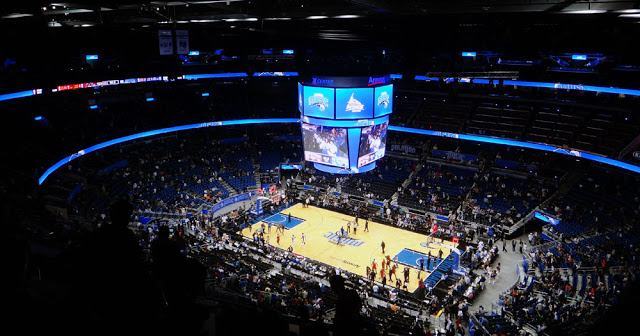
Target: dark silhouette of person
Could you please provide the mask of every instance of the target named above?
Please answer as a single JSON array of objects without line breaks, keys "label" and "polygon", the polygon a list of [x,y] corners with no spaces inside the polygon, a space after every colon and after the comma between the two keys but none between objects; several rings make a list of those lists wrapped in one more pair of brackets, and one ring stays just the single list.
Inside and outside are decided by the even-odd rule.
[{"label": "dark silhouette of person", "polygon": [[330,285],[332,290],[337,294],[338,298],[336,304],[335,316],[333,321],[334,335],[358,335],[362,334],[362,322],[360,312],[362,305],[361,299],[354,290],[345,288],[345,279],[338,275],[333,275],[330,279]]},{"label": "dark silhouette of person", "polygon": [[[151,270],[154,278],[166,301],[167,314],[171,320],[180,321],[180,326],[171,324],[167,325],[166,331],[172,328],[179,328],[174,331],[182,333],[188,332],[190,328],[194,328],[190,332],[195,334],[200,323],[199,319],[206,319],[203,313],[195,303],[196,296],[204,289],[204,280],[206,276],[206,268],[193,258],[187,258],[182,251],[187,248],[187,244],[181,235],[175,233],[171,239],[169,228],[161,225],[158,230],[158,238],[151,244],[151,255],[152,261]],[[192,321],[190,324],[185,321]]]},{"label": "dark silhouette of person", "polygon": [[73,318],[69,317],[69,327],[95,335],[109,335],[125,332],[133,334],[154,332],[156,328],[160,328],[160,323],[162,296],[154,288],[149,268],[135,234],[127,227],[133,212],[133,205],[127,200],[121,199],[114,202],[110,208],[110,222],[95,230],[75,248],[68,251],[64,259],[68,272],[70,298],[76,305]]}]

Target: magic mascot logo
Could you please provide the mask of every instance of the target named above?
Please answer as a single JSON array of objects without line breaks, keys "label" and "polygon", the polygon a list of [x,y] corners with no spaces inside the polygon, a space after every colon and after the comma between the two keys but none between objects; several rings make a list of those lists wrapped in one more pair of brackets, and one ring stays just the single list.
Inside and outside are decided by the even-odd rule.
[{"label": "magic mascot logo", "polygon": [[389,104],[390,98],[389,94],[385,91],[386,92],[382,92],[378,98],[377,104],[379,105],[377,106],[381,106],[386,109],[387,108]]},{"label": "magic mascot logo", "polygon": [[312,106],[316,106],[318,107],[320,111],[324,111],[328,105],[329,101],[328,98],[324,97],[323,94],[319,93],[314,93],[314,95],[313,96],[309,96],[308,101],[308,105]]},{"label": "magic mascot logo", "polygon": [[339,243],[342,245],[346,245],[356,247],[358,247],[365,243],[364,242],[364,241],[346,237],[342,237],[338,234],[333,232],[329,232],[322,237],[326,238],[335,243]]}]

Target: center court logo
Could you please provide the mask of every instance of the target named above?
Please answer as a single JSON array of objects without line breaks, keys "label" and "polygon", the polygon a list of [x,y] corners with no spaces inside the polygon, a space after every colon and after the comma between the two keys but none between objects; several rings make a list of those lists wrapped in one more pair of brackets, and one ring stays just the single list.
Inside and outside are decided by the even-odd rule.
[{"label": "center court logo", "polygon": [[345,111],[354,112],[360,112],[364,109],[364,105],[359,101],[354,98],[354,94],[353,92],[347,104]]},{"label": "center court logo", "polygon": [[322,237],[326,238],[335,243],[339,243],[338,242],[342,245],[346,245],[351,246],[358,247],[365,243],[363,241],[351,238],[346,238],[342,237],[342,238],[337,234],[333,232],[329,232]]},{"label": "center court logo", "polygon": [[378,98],[377,104],[379,105],[377,106],[383,106],[381,107],[386,108],[388,107],[390,98],[388,93],[386,92],[382,92]]},{"label": "center court logo", "polygon": [[324,111],[328,105],[328,98],[324,97],[323,94],[319,93],[314,93],[314,95],[313,96],[309,96],[308,101],[308,105],[312,106],[316,106],[318,107],[320,111]]}]

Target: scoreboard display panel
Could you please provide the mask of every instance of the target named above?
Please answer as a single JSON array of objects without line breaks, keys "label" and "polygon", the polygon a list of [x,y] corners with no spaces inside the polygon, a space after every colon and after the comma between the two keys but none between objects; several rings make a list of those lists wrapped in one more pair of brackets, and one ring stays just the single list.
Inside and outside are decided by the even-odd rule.
[{"label": "scoreboard display panel", "polygon": [[314,162],[332,166],[342,167],[346,168],[349,167],[349,153],[347,129],[343,128],[317,125],[302,123],[302,131],[304,147],[304,156],[306,161]]},{"label": "scoreboard display panel", "polygon": [[381,158],[385,155],[386,147],[386,140],[387,136],[388,122],[384,122],[384,123],[376,125],[364,127],[361,130],[358,157],[358,167],[361,167]]},{"label": "scoreboard display panel", "polygon": [[373,88],[338,88],[336,91],[336,119],[365,119],[372,118],[374,109],[373,106]]},{"label": "scoreboard display panel", "polygon": [[392,113],[393,99],[393,84],[382,86],[375,88],[374,113],[374,117],[378,117],[390,114]]},{"label": "scoreboard display panel", "polygon": [[390,115],[393,110],[393,85],[390,75],[376,76],[343,77],[337,76],[300,76],[297,99],[298,107],[301,117],[301,125],[303,140],[305,161],[313,162],[316,169],[329,173],[342,174],[361,173],[375,169],[375,161],[383,157],[386,151],[386,137]]},{"label": "scoreboard display panel", "polygon": [[305,86],[303,89],[303,111],[304,115],[313,117],[333,119],[334,118],[335,102],[335,89],[331,88],[317,87]]}]

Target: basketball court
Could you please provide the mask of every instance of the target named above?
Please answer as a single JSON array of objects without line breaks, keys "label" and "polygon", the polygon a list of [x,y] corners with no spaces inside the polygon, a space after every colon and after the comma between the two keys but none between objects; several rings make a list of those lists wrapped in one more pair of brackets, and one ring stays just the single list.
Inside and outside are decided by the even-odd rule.
[{"label": "basketball court", "polygon": [[[410,267],[410,279],[407,288],[412,293],[418,286],[418,272],[420,259],[425,258],[425,269],[429,252],[437,259],[436,264],[442,260],[438,258],[440,248],[443,251],[442,259],[446,258],[450,252],[448,248],[435,245],[427,246],[426,242],[431,238],[421,234],[370,221],[368,225],[369,232],[364,231],[365,219],[358,219],[357,233],[353,232],[354,217],[324,209],[311,206],[303,208],[302,204],[297,204],[254,225],[251,229],[247,228],[242,231],[243,236],[252,238],[252,234],[264,223],[266,227],[265,240],[269,237],[269,244],[284,249],[292,247],[295,253],[366,277],[366,266],[371,267],[373,259],[378,262],[376,280],[381,281],[380,274],[382,261],[387,255],[398,262],[397,276],[402,280],[405,266]],[[342,228],[347,232],[347,222],[351,222],[351,232],[344,238],[340,233]],[[437,242],[453,247],[457,245],[451,242],[433,239]],[[395,287],[395,277],[391,282],[387,273],[387,284]],[[422,271],[420,276],[423,280],[428,276],[429,272]],[[385,241],[385,252],[383,255],[381,245]],[[303,232],[306,237],[305,245],[302,241]],[[280,237],[280,244],[276,243],[278,233]],[[432,263],[430,269],[435,268]]]}]

